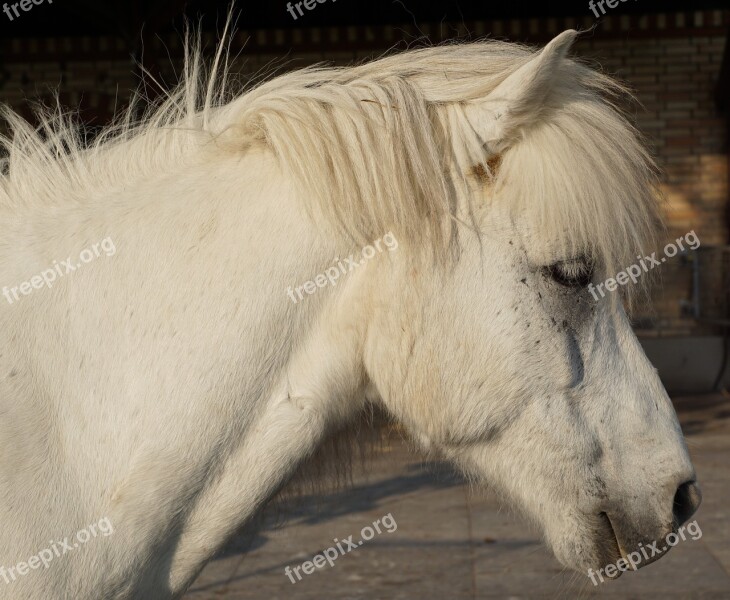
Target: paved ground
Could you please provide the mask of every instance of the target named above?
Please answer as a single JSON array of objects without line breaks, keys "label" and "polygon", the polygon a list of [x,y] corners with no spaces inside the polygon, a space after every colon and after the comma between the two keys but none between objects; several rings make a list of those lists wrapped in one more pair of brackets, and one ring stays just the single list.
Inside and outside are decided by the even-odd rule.
[{"label": "paved ground", "polygon": [[[369,477],[356,476],[354,489],[326,498],[318,506],[308,497],[280,529],[268,524],[247,545],[244,536],[205,569],[184,599],[264,600],[377,599],[439,600],[494,598],[615,598],[730,599],[730,400],[718,395],[676,399],[676,403],[704,494],[703,504],[695,516],[703,533],[701,540],[680,542],[665,558],[635,573],[628,573],[618,580],[594,587],[587,577],[565,572],[526,525],[503,509],[493,497],[480,491],[473,493],[458,475],[445,465],[425,465],[395,440],[373,462]],[[361,529],[390,513],[397,524],[395,532],[390,521],[380,526],[382,532],[338,559],[333,567],[325,566],[293,585],[283,569],[297,566],[333,544],[333,538],[359,540]]]}]

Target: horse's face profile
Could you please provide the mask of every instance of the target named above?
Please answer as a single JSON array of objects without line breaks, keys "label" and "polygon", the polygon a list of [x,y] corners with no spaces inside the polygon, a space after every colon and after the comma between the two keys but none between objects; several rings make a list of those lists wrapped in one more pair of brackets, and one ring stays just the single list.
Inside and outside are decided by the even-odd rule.
[{"label": "horse's face profile", "polygon": [[[400,251],[380,278],[389,282],[378,289],[367,357],[374,381],[390,411],[403,421],[425,447],[444,452],[480,481],[501,490],[539,524],[560,562],[573,569],[598,569],[671,533],[695,511],[701,498],[676,414],[656,372],[643,352],[618,296],[595,299],[587,288],[617,273],[610,264],[611,245],[626,231],[631,209],[622,217],[622,182],[616,179],[632,155],[617,156],[611,170],[615,180],[603,181],[600,163],[585,164],[581,139],[570,135],[569,115],[555,115],[555,122],[536,126],[508,145],[496,134],[482,135],[500,155],[482,181],[481,193],[472,214],[463,216],[478,228],[459,226],[459,255],[442,270],[416,252]],[[504,126],[509,130],[510,102],[530,106],[525,88],[535,76],[525,72],[523,81],[507,82],[494,92]],[[613,216],[603,212],[599,201],[586,210],[577,195],[599,189],[615,200]],[[570,187],[594,167],[596,178],[577,191]],[[494,116],[479,116],[475,129]],[[563,221],[554,216],[570,204]],[[595,221],[580,232],[593,211]]]},{"label": "horse's face profile", "polygon": [[382,289],[382,306],[408,306],[403,312],[384,310],[376,316],[371,333],[375,342],[369,354],[376,372],[389,372],[387,404],[425,446],[446,453],[480,481],[503,491],[538,523],[559,560],[573,569],[599,569],[643,545],[662,539],[695,511],[699,500],[693,470],[671,402],[631,328],[620,302],[595,301],[585,288],[591,274],[585,258],[554,255],[535,236],[525,237],[518,227],[492,226],[481,242],[465,240],[455,270],[434,278],[431,265],[406,262],[392,273],[390,285]]}]

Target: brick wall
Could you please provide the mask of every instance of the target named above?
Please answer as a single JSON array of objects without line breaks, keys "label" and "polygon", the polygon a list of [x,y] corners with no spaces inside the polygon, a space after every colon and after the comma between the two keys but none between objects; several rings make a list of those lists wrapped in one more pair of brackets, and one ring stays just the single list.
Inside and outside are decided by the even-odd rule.
[{"label": "brick wall", "polygon": [[[728,244],[728,127],[714,100],[730,23],[730,10],[655,14],[647,16],[612,14],[602,18],[594,32],[585,35],[576,46],[576,54],[599,62],[604,70],[622,79],[634,89],[643,108],[634,110],[635,123],[645,134],[663,171],[664,211],[668,227],[667,242],[695,229],[704,246]],[[63,104],[82,107],[83,119],[99,124],[109,121],[115,105],[123,106],[136,82],[137,72],[121,39],[106,37],[8,40],[0,44],[1,99],[29,115],[26,98],[50,97],[50,90],[59,88]],[[344,64],[378,55],[392,47],[401,47],[423,35],[436,42],[457,36],[466,37],[490,36],[540,44],[570,26],[586,29],[597,23],[590,17],[467,22],[457,25],[427,23],[394,27],[370,27],[364,26],[239,32],[232,51],[242,51],[233,68],[251,76],[277,65],[291,69],[324,60]],[[708,330],[685,314],[692,296],[692,261],[678,258],[660,267],[663,286],[654,292],[653,310],[642,309],[634,316],[641,335],[671,335],[702,332]],[[178,36],[147,39],[145,65],[168,82],[176,80],[168,56],[178,70],[182,48]],[[710,294],[723,292],[712,288],[713,274],[702,273]],[[210,47],[215,46],[212,34],[205,39]]]}]

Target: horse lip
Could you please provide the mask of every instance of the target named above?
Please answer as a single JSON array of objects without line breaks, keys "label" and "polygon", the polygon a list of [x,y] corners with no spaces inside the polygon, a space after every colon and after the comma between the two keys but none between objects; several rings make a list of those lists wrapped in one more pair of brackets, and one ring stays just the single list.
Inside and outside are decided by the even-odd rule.
[{"label": "horse lip", "polygon": [[[613,541],[615,542],[615,549],[618,553],[620,558],[627,559],[627,554],[623,548],[610,518],[607,512],[602,512],[597,516],[606,523],[611,533]],[[604,572],[605,576],[610,579],[618,579],[624,573],[620,569],[616,569],[616,575],[610,576]],[[617,560],[613,560],[613,564],[615,564]]]}]

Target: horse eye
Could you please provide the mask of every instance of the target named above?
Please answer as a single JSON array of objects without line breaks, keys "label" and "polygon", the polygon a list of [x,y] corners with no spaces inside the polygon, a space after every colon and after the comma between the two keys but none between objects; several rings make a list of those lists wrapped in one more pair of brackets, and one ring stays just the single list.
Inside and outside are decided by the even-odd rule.
[{"label": "horse eye", "polygon": [[585,287],[592,282],[594,274],[594,264],[586,257],[580,257],[578,258],[557,262],[544,268],[546,275],[554,281],[559,284],[566,287]]}]

